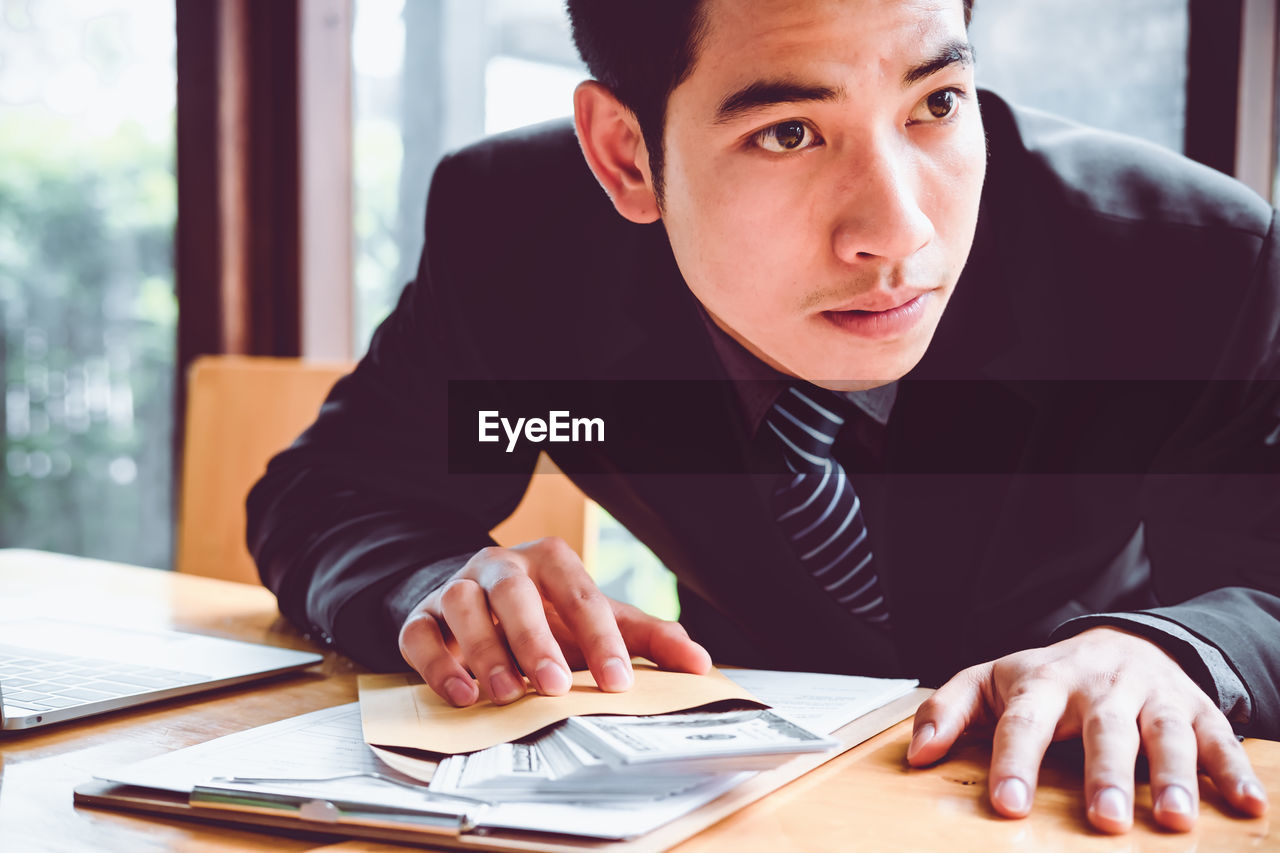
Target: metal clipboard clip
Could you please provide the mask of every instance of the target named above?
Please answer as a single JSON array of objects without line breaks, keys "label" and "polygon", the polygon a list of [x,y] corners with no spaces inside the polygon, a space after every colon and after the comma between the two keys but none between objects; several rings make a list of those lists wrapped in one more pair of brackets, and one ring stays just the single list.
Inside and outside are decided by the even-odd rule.
[{"label": "metal clipboard clip", "polygon": [[[377,773],[359,773],[323,778],[298,779],[247,777],[215,777],[207,783],[194,786],[187,800],[191,806],[240,812],[292,817],[312,823],[402,828],[410,825],[420,830],[456,835],[476,830],[481,813],[491,804],[485,801],[449,794],[438,793]],[[380,803],[372,798],[353,799],[349,796],[331,796],[319,791],[308,791],[305,787],[362,778],[370,779],[412,791],[420,803]]]}]

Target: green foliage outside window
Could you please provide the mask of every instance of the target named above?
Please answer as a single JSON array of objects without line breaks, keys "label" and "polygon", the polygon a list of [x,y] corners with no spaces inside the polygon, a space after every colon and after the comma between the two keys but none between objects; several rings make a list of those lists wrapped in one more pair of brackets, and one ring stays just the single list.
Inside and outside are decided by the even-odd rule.
[{"label": "green foliage outside window", "polygon": [[138,125],[122,124],[109,135],[86,138],[67,118],[0,113],[0,373],[5,389],[0,401],[0,546],[45,549],[155,566],[169,566],[172,546],[170,497],[171,415],[176,313],[172,271],[172,236],[176,205],[171,145],[152,142]]}]

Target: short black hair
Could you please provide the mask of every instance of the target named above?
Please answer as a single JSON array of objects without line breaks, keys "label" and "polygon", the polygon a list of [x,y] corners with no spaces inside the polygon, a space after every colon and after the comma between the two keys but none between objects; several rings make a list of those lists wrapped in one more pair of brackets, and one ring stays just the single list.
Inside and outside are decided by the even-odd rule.
[{"label": "short black hair", "polygon": [[[576,47],[589,72],[633,112],[642,130],[659,204],[663,198],[663,140],[667,102],[672,91],[690,75],[707,29],[702,0],[565,0]],[[963,0],[965,25],[969,25],[973,0]]]},{"label": "short black hair", "polygon": [[567,0],[566,5],[577,50],[592,76],[611,91],[636,117],[647,147],[655,188],[660,200],[662,195],[663,136],[668,96],[692,71],[706,26],[701,0]]}]

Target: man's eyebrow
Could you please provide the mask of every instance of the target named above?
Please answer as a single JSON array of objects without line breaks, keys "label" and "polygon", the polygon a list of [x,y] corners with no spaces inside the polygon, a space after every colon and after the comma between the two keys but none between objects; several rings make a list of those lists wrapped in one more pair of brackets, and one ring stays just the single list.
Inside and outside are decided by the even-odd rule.
[{"label": "man's eyebrow", "polygon": [[843,88],[812,85],[785,80],[759,80],[751,83],[725,97],[716,109],[715,124],[727,124],[753,112],[780,104],[807,102],[828,102],[838,100],[844,96]]},{"label": "man's eyebrow", "polygon": [[968,66],[973,64],[975,54],[972,45],[966,41],[955,39],[945,42],[932,57],[910,68],[903,74],[902,83],[905,88],[919,81],[939,72],[952,65],[958,64]]},{"label": "man's eyebrow", "polygon": [[[754,81],[730,94],[721,101],[716,110],[715,123],[721,125],[730,123],[756,111],[782,104],[809,102],[830,102],[842,98],[846,92],[843,88],[807,84],[783,79]],[[904,88],[956,64],[968,66],[973,64],[975,54],[972,45],[966,41],[955,39],[945,42],[934,55],[904,72],[902,82]]]}]

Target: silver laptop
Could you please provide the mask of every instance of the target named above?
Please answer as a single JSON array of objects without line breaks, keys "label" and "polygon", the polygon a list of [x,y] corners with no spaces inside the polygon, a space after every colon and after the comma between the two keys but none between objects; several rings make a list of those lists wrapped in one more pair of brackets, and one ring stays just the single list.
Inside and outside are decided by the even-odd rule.
[{"label": "silver laptop", "polygon": [[323,660],[321,655],[173,631],[136,630],[41,618],[0,621],[0,731],[27,729],[244,682],[307,667]]}]

